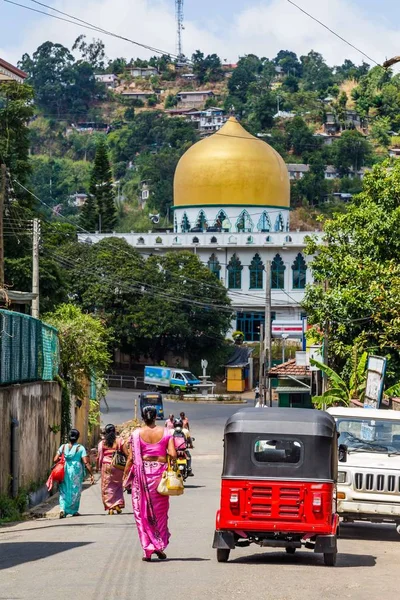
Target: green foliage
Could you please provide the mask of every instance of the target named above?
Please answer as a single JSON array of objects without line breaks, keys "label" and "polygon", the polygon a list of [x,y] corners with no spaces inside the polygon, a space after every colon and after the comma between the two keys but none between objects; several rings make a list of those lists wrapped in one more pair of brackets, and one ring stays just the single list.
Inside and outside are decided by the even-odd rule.
[{"label": "green foliage", "polygon": [[351,170],[358,172],[362,167],[371,165],[372,161],[372,147],[362,134],[355,130],[343,131],[340,138],[333,143],[332,148],[333,165],[337,167],[341,175],[348,175]]},{"label": "green foliage", "polygon": [[[28,159],[29,145],[29,132],[27,126],[28,120],[32,117],[33,113],[32,98],[33,100],[33,91],[31,87],[27,85],[23,85],[13,82],[3,82],[0,86],[0,156],[14,177],[20,181],[25,183],[30,167]],[[18,198],[20,203],[29,206],[32,204],[32,198],[22,195],[19,187],[18,189]]]},{"label": "green foliage", "polygon": [[39,198],[44,199],[51,207],[62,203],[66,209],[71,203],[71,197],[74,193],[83,192],[88,192],[90,179],[91,169],[90,163],[78,160],[72,160],[69,158],[51,158],[47,156],[40,155],[31,157],[31,171],[29,179],[29,187]]},{"label": "green foliage", "polygon": [[205,56],[199,49],[192,56],[193,72],[196,76],[200,84],[219,81],[224,77],[220,58],[215,54]]},{"label": "green foliage", "polygon": [[309,316],[309,322],[322,328],[329,323],[329,335],[330,364],[334,364],[340,369],[350,360],[353,346],[385,356],[389,359],[387,373],[389,386],[400,379],[400,327],[398,322],[400,289],[400,164],[395,161],[392,165],[385,163],[374,168],[373,172],[365,176],[363,192],[349,204],[345,213],[336,215],[324,222],[324,243],[318,244],[311,238],[308,243],[307,252],[315,255],[311,265],[316,285],[308,287],[303,305]]},{"label": "green foliage", "polygon": [[323,363],[312,359],[310,361],[312,365],[318,368],[327,375],[330,386],[327,391],[320,396],[316,396],[312,398],[313,403],[320,409],[326,408],[336,405],[342,405],[347,406],[354,399],[362,400],[365,392],[366,378],[366,370],[368,355],[365,351],[358,360],[357,348],[354,348],[351,363],[351,373],[348,383],[332,369]]},{"label": "green foliage", "polygon": [[[146,259],[122,239],[111,238],[79,250],[79,263],[73,272],[73,294],[83,310],[99,313],[113,332],[118,347],[134,356],[147,355],[159,361],[170,351],[180,354],[186,353],[191,357],[207,357],[224,344],[224,337],[230,325],[229,301],[226,290],[196,256],[188,252],[169,253],[164,256],[153,256]],[[213,303],[226,309],[213,309]]]},{"label": "green foliage", "polygon": [[177,96],[173,94],[169,94],[166,99],[165,102],[164,107],[166,110],[174,107],[178,104],[178,100]]},{"label": "green foliage", "polygon": [[[109,349],[111,338],[109,333],[100,319],[83,313],[80,308],[71,304],[60,304],[55,311],[44,316],[44,321],[56,327],[59,333],[60,345],[60,357],[61,375],[68,385],[70,392],[80,398],[84,397],[83,378],[89,380],[94,375],[102,378],[111,361]],[[69,403],[63,387],[63,404],[65,409]],[[65,434],[66,416],[63,410],[62,430]]]},{"label": "green foliage", "polygon": [[101,138],[98,143],[95,159],[91,175],[89,192],[89,196],[81,213],[80,222],[82,227],[88,231],[92,231],[98,228],[102,232],[113,232],[116,222],[116,210],[112,174],[105,140]]},{"label": "green foliage", "polygon": [[11,498],[7,495],[0,495],[0,524],[10,523],[22,520],[23,514],[26,510],[27,506],[27,492],[21,489],[16,498]]},{"label": "green foliage", "polygon": [[327,66],[321,54],[320,54],[312,50],[306,55],[299,58],[302,66],[302,73],[303,87],[305,91],[314,91],[320,94],[325,94],[330,86],[334,83],[333,73],[332,69]]}]

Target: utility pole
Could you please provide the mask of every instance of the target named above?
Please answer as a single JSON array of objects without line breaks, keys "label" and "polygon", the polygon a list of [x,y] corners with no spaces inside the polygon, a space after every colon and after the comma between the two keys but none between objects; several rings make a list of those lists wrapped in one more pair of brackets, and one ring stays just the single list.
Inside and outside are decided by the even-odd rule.
[{"label": "utility pole", "polygon": [[267,260],[265,265],[266,277],[266,286],[265,309],[265,332],[264,355],[266,359],[265,374],[265,389],[268,395],[268,402],[269,406],[272,406],[272,392],[270,384],[270,380],[268,374],[271,368],[272,360],[271,321],[271,261]]},{"label": "utility pole", "polygon": [[264,405],[264,366],[265,362],[264,343],[264,325],[260,323],[260,339],[259,362],[259,378],[258,382],[259,392],[259,405]]},{"label": "utility pole", "polygon": [[32,308],[31,312],[33,317],[39,318],[39,250],[40,228],[40,220],[36,218],[33,221],[33,243],[32,266],[32,293],[34,294],[34,298],[32,300]]},{"label": "utility pole", "polygon": [[0,167],[0,287],[4,288],[4,245],[3,224],[3,220],[4,208],[6,193],[6,179],[7,173],[5,164],[1,164]]},{"label": "utility pole", "polygon": [[[323,360],[324,364],[328,365],[328,350],[329,328],[329,322],[327,319],[324,324],[323,331]],[[322,388],[322,394],[327,390],[328,378],[325,372],[323,373]],[[328,283],[326,279],[324,282],[324,292],[326,293],[328,289]]]}]

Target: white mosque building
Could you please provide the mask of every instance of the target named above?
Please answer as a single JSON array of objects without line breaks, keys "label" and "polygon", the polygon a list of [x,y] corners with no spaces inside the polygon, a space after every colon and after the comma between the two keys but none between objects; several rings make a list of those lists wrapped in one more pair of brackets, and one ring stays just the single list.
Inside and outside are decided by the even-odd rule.
[{"label": "white mosque building", "polygon": [[287,168],[281,156],[265,142],[249,134],[232,116],[220,130],[190,147],[177,164],[174,181],[174,230],[169,232],[80,235],[81,240],[95,242],[107,237],[121,237],[144,254],[177,250],[189,250],[198,255],[200,259],[228,289],[236,317],[231,327],[244,332],[246,341],[258,341],[260,324],[264,322],[265,294],[265,261],[271,261],[273,333],[278,336],[287,331],[291,337],[299,336],[303,313],[300,305],[304,295],[306,284],[311,282],[310,257],[304,256],[305,238],[310,232],[289,231],[290,203],[290,186]]}]

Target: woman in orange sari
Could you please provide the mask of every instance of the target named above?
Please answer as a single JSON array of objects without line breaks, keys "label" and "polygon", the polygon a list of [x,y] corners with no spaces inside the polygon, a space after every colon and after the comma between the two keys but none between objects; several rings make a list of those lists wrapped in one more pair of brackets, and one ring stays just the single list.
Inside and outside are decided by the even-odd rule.
[{"label": "woman in orange sari", "polygon": [[98,460],[97,467],[101,472],[101,489],[104,508],[111,515],[115,514],[120,514],[125,505],[123,493],[123,479],[124,471],[115,467],[112,463],[115,452],[120,452],[126,456],[123,441],[117,437],[115,426],[110,424],[105,427],[105,432],[104,439],[98,444]]}]

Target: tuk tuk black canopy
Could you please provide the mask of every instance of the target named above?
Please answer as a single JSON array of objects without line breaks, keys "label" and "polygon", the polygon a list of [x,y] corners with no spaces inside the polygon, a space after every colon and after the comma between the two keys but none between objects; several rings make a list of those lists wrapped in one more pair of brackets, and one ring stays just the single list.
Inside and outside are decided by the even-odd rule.
[{"label": "tuk tuk black canopy", "polygon": [[337,480],[337,436],[335,420],[328,413],[316,410],[285,408],[252,408],[242,410],[231,416],[226,423],[224,435],[224,463],[222,477],[227,478],[287,479],[303,479],[323,481]]}]

